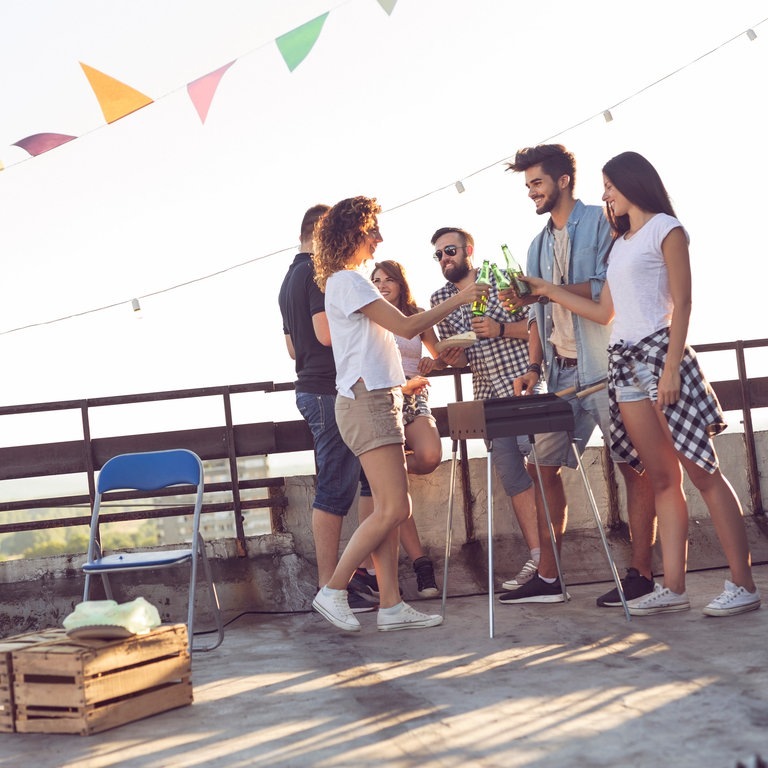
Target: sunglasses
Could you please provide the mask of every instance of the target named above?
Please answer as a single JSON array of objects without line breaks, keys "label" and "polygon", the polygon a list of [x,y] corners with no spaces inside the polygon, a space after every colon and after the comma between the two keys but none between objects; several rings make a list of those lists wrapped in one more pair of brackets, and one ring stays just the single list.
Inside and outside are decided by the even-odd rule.
[{"label": "sunglasses", "polygon": [[458,248],[466,248],[466,246],[462,246],[448,245],[444,249],[440,250],[439,249],[434,252],[433,257],[436,261],[440,262],[444,254],[453,258],[457,253]]}]

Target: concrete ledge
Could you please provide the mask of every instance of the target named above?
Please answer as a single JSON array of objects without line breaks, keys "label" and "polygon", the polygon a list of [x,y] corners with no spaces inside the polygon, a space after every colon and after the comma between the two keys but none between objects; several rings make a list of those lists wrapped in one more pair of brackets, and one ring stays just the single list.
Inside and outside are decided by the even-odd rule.
[{"label": "concrete ledge", "polygon": [[[248,539],[247,557],[237,557],[233,540],[214,541],[208,544],[221,604],[228,620],[244,612],[290,612],[308,610],[316,588],[316,567],[309,512],[314,492],[313,476],[287,478],[285,526],[290,533],[266,535]],[[80,568],[84,554],[0,562],[0,637],[59,625],[82,598],[83,578]],[[449,586],[450,595],[467,595],[487,592],[487,461],[483,458],[470,459],[474,540],[467,540],[459,483],[457,479]],[[563,548],[563,568],[568,582],[574,584],[609,581],[611,576],[599,534],[578,473],[565,470],[564,479],[570,504],[568,533]],[[442,577],[451,464],[448,459],[431,475],[411,478],[414,513],[425,550],[432,557],[440,584]],[[753,562],[768,562],[768,528],[765,517],[748,508],[750,493],[747,485],[743,436],[736,434],[715,438],[723,469],[743,503]],[[158,607],[164,621],[184,621],[187,588],[181,568],[164,572],[162,582],[151,582],[152,576],[113,578],[117,600],[125,601],[141,595]],[[494,556],[496,585],[516,572],[528,556],[508,500],[499,483],[494,483]],[[689,570],[699,570],[726,566],[706,508],[696,490],[686,481],[690,519]],[[584,456],[585,469],[604,523],[607,527],[608,491],[601,449],[588,448]],[[623,487],[619,478],[620,519],[608,533],[615,562],[621,572],[630,557]],[[401,583],[407,599],[415,597],[415,578],[409,561],[402,555],[400,567]],[[766,432],[757,436],[761,476],[768,474]],[[353,532],[357,514],[354,508],[344,522],[342,546]],[[661,571],[660,552],[656,553],[655,570]],[[200,607],[204,607],[205,594],[201,594]]]}]

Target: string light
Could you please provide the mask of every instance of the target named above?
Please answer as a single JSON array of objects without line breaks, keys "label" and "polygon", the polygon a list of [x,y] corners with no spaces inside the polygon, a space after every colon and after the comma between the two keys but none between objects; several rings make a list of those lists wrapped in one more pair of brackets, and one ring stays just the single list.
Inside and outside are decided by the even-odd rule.
[{"label": "string light", "polygon": [[[631,94],[602,112],[588,117],[538,142],[540,144],[546,143],[589,122],[598,116],[602,116],[606,123],[613,122],[612,109],[627,102],[716,52],[745,34],[750,41],[754,41],[758,36],[752,27],[740,33],[701,55],[684,65]],[[162,294],[199,282],[204,281],[255,262],[294,250],[293,247],[288,247],[242,262],[212,273],[144,295],[140,298]],[[111,304],[53,319],[29,324],[0,332],[0,336],[36,327],[47,325],[113,308],[125,302],[117,302]],[[447,184],[386,209],[382,213],[390,212],[409,205],[443,191],[452,185],[460,194],[465,191],[464,183],[459,179],[453,185]],[[508,156],[466,175],[465,178],[471,178],[509,160]],[[140,312],[139,298],[134,298],[131,302],[134,312]],[[182,88],[181,87],[154,100],[156,102]],[[764,18],[754,26],[760,26],[768,20]],[[341,5],[346,4],[352,0],[342,0]],[[99,130],[107,126],[103,125],[93,130]],[[4,168],[0,162],[0,169]],[[248,55],[256,51],[250,51]]]}]

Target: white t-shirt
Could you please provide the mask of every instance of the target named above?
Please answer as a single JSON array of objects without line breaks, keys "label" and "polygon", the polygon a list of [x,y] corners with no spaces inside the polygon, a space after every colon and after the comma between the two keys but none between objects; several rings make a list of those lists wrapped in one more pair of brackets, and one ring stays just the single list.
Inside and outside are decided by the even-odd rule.
[{"label": "white t-shirt", "polygon": [[[659,212],[629,238],[619,237],[614,244],[610,254],[606,277],[614,304],[615,314],[610,339],[611,344],[623,341],[634,343],[665,327],[670,326],[673,304],[669,286],[668,273],[662,250],[662,242],[672,230],[683,225],[676,218]],[[686,239],[689,240],[687,232],[683,229]]]},{"label": "white t-shirt", "polygon": [[374,301],[385,301],[373,283],[356,270],[342,270],[330,276],[326,282],[325,295],[325,308],[329,324],[336,370],[336,388],[340,395],[354,399],[351,387],[360,379],[364,380],[367,390],[386,389],[404,385],[405,379],[401,359],[391,332],[371,321],[359,310]]}]

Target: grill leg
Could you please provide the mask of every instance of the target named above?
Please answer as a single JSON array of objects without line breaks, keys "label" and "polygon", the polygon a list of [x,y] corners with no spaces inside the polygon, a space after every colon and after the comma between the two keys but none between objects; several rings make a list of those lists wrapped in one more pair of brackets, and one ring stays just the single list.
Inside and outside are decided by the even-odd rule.
[{"label": "grill leg", "polygon": [[441,614],[445,619],[446,611],[447,591],[449,563],[452,541],[452,528],[453,506],[455,491],[455,484],[457,461],[457,456],[458,440],[452,440],[452,458],[447,519],[446,526],[444,565],[442,597],[441,606]]},{"label": "grill leg", "polygon": [[571,445],[575,455],[578,467],[595,519],[602,541],[613,577],[617,588],[627,621],[631,621],[631,618],[618,572],[611,554],[610,548],[593,494],[587,478],[575,440],[569,435],[571,439]]},{"label": "grill leg", "polygon": [[540,468],[536,458],[535,439],[533,435],[529,435],[529,439],[531,443],[533,461],[536,467],[538,481],[544,508],[545,515],[551,539],[556,568],[562,591],[564,602],[568,601],[567,589],[561,567],[560,556],[558,550],[554,527],[552,522],[544,487]]},{"label": "grill leg", "polygon": [[493,639],[495,635],[494,604],[494,570],[493,547],[493,511],[492,462],[492,441],[486,439],[486,444],[488,449],[487,458],[487,482],[488,504],[488,580],[489,606],[489,637]]}]

